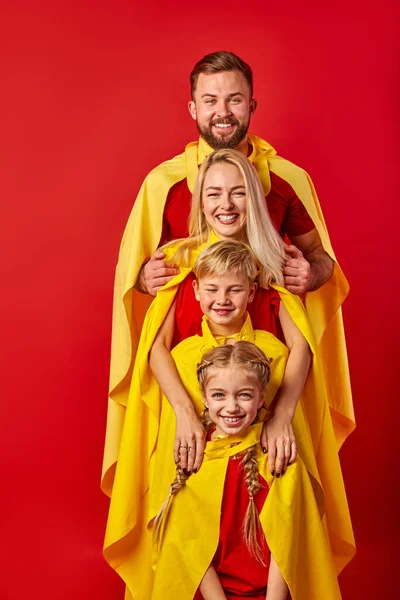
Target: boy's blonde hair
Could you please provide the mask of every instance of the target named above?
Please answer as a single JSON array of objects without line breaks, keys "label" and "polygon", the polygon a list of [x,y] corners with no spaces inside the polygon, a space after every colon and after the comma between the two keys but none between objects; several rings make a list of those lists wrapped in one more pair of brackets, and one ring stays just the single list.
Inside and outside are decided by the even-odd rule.
[{"label": "boy's blonde hair", "polygon": [[283,284],[283,278],[282,270],[285,260],[285,245],[275,228],[269,215],[261,182],[256,170],[251,163],[241,152],[231,149],[222,149],[213,152],[204,161],[200,167],[193,193],[189,222],[189,236],[181,241],[180,246],[172,259],[188,265],[190,251],[209,240],[211,229],[202,210],[202,199],[205,176],[211,167],[219,163],[227,163],[235,165],[239,170],[243,178],[246,192],[246,222],[244,228],[244,233],[247,241],[261,265],[260,286],[267,287],[270,283]]},{"label": "boy's blonde hair", "polygon": [[260,267],[256,257],[249,246],[245,243],[233,240],[227,240],[214,243],[201,252],[197,259],[193,269],[196,279],[200,280],[206,277],[220,276],[233,271],[235,273],[242,272],[248,279],[251,286],[260,273]]},{"label": "boy's blonde hair", "polygon": [[[256,380],[260,387],[260,391],[264,395],[270,376],[270,361],[260,349],[252,343],[244,341],[239,341],[232,345],[219,346],[205,353],[197,367],[197,375],[203,398],[205,394],[205,388],[208,378],[209,369],[222,368],[227,368],[233,365],[243,369]],[[257,457],[257,444],[237,455],[242,457],[242,462],[245,475],[245,482],[249,495],[249,502],[242,529],[245,542],[250,552],[261,564],[265,565],[260,538],[262,531],[257,507],[254,500],[255,495],[261,488]],[[176,471],[176,477],[170,488],[170,493],[155,519],[153,525],[153,535],[156,542],[158,542],[164,516],[171,499],[185,484],[189,476],[184,473],[181,467],[177,464]],[[206,408],[200,417],[207,432],[211,430],[214,425]]]}]

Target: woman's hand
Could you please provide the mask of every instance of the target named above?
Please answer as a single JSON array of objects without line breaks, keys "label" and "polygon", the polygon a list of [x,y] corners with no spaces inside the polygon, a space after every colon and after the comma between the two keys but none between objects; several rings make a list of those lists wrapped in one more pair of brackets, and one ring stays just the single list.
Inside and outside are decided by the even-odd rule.
[{"label": "woman's hand", "polygon": [[198,471],[202,463],[206,438],[206,430],[193,410],[182,409],[176,412],[176,431],[174,449],[174,455],[175,463],[180,465],[184,472],[189,475]]},{"label": "woman's hand", "polygon": [[268,465],[272,475],[279,477],[285,473],[287,466],[295,460],[297,452],[295,438],[292,426],[292,420],[290,416],[285,414],[273,414],[271,418],[267,421],[264,424],[261,436],[261,445],[264,453],[268,452]]}]

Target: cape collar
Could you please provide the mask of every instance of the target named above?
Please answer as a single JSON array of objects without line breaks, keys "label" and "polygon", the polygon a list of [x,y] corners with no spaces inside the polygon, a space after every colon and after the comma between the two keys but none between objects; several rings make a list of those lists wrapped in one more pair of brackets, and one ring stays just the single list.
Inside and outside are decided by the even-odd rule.
[{"label": "cape collar", "polygon": [[[213,334],[210,329],[207,317],[204,315],[202,319],[202,325],[201,323],[204,347],[210,349],[217,346],[224,344],[227,338],[223,336]],[[239,341],[242,340],[248,341],[254,343],[255,339],[255,336],[251,321],[249,314],[248,313],[242,328],[238,333],[227,337],[233,338]],[[202,351],[205,352],[206,350]]]},{"label": "cape collar", "polygon": [[204,461],[206,461],[233,456],[255,445],[259,442],[263,423],[257,423],[246,428],[241,434],[223,437],[207,442],[204,453]]},{"label": "cape collar", "polygon": [[[269,173],[268,159],[276,154],[275,149],[267,142],[251,133],[248,133],[248,140],[252,147],[252,152],[248,159],[254,164],[262,183],[264,194],[267,195],[271,188],[270,171]],[[198,141],[189,143],[185,149],[186,176],[189,189],[193,194],[194,187],[198,172],[198,167],[211,152],[215,150],[201,137]]]}]

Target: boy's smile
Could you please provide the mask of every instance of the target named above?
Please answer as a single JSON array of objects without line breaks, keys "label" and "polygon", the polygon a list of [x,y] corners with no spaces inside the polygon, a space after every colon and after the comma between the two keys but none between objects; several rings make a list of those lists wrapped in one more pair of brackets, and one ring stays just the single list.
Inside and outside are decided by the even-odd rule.
[{"label": "boy's smile", "polygon": [[244,323],[246,316],[247,304],[253,300],[257,284],[251,285],[246,275],[240,271],[236,272],[229,272],[222,275],[218,275],[208,276],[200,280],[193,283],[196,298],[200,303],[203,314],[207,316],[212,333],[225,336],[225,337],[239,333]]}]

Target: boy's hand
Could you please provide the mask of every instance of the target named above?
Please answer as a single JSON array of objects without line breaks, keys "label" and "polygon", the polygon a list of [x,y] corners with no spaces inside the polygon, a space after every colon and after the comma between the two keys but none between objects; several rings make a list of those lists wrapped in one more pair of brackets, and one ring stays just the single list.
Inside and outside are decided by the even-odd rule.
[{"label": "boy's hand", "polygon": [[202,464],[206,439],[206,432],[204,427],[195,413],[183,411],[176,415],[176,430],[174,450],[174,455],[175,463],[180,465],[186,474],[190,475],[197,472]]},{"label": "boy's hand", "polygon": [[264,423],[260,441],[264,453],[268,452],[268,464],[271,474],[279,477],[285,473],[287,466],[295,460],[297,452],[296,443],[291,421],[290,417],[279,415],[273,415],[269,420]]}]

